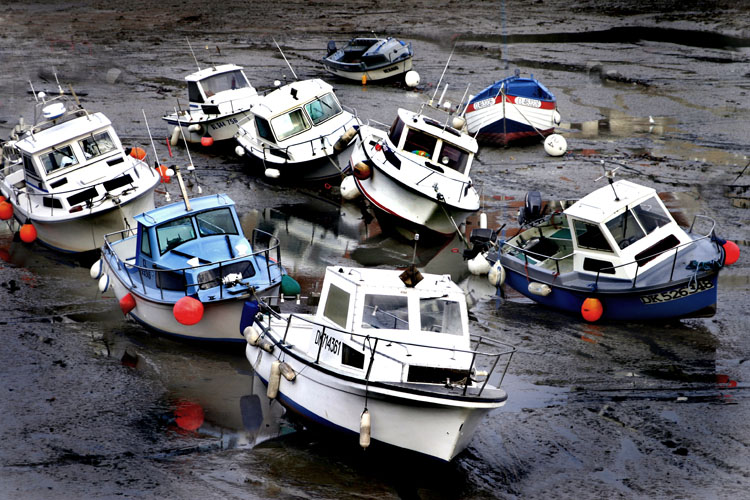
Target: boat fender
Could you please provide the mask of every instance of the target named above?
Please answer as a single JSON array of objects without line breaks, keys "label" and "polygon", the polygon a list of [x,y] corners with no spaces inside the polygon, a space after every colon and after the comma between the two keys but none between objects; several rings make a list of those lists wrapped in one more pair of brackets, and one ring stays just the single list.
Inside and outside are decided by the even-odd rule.
[{"label": "boat fender", "polygon": [[462,130],[466,123],[466,119],[461,116],[455,116],[452,120],[451,124],[454,129],[458,130]]},{"label": "boat fender", "polygon": [[280,177],[280,171],[277,169],[272,168],[268,168],[264,170],[264,175],[269,178],[276,179]]},{"label": "boat fender", "polygon": [[274,399],[277,397],[280,383],[280,367],[281,361],[275,360],[271,365],[267,388],[267,397],[270,399]]},{"label": "boat fender", "polygon": [[172,131],[172,134],[170,139],[170,143],[172,146],[176,146],[178,144],[180,135],[180,130],[179,126],[175,126]]},{"label": "boat fender", "polygon": [[202,136],[200,141],[201,145],[205,147],[209,147],[213,145],[214,141],[213,137],[209,135]]},{"label": "boat fender", "polygon": [[13,205],[8,201],[0,202],[0,220],[10,220],[13,216]]},{"label": "boat fender", "polygon": [[202,125],[200,124],[192,124],[187,127],[189,132],[200,133],[201,133],[202,136]]},{"label": "boat fender", "polygon": [[548,155],[556,157],[561,156],[566,152],[567,148],[567,142],[563,136],[559,134],[551,134],[545,139],[544,144],[544,148]]},{"label": "boat fender", "polygon": [[545,297],[550,294],[552,290],[549,285],[536,282],[530,282],[528,285],[528,289],[529,293],[536,295]]},{"label": "boat fender", "polygon": [[360,432],[359,443],[362,448],[365,449],[369,447],[371,439],[371,417],[368,409],[366,407],[361,415],[360,422]]},{"label": "boat fender", "polygon": [[405,75],[405,82],[408,88],[414,88],[418,86],[420,82],[420,75],[415,70],[409,70]]},{"label": "boat fender", "polygon": [[237,156],[241,157],[245,154],[245,150],[243,146],[239,145],[235,147],[235,152]]},{"label": "boat fender", "polygon": [[478,276],[481,275],[488,274],[491,268],[490,263],[482,253],[478,253],[474,258],[468,260],[467,263],[468,268],[471,273]]},{"label": "boat fender", "polygon": [[103,274],[99,279],[98,284],[98,288],[102,294],[108,291],[110,283],[110,279],[108,275],[107,274]]},{"label": "boat fender", "polygon": [[353,174],[357,179],[361,180],[365,180],[371,177],[372,173],[370,166],[363,162],[359,162],[353,166]]},{"label": "boat fender", "polygon": [[125,316],[135,308],[136,304],[135,300],[132,294],[128,293],[119,300],[119,304],[122,311]]},{"label": "boat fender", "polygon": [[731,265],[735,263],[739,258],[740,254],[740,250],[737,244],[732,241],[728,240],[721,246],[723,247],[725,256],[724,261],[724,265]]},{"label": "boat fender", "polygon": [[274,349],[274,343],[271,341],[267,339],[263,339],[259,342],[260,348],[269,353],[273,353]]},{"label": "boat fender", "polygon": [[506,273],[504,268],[501,264],[500,261],[496,261],[494,265],[490,269],[488,273],[488,280],[491,285],[498,287],[502,286],[504,282],[506,277]]},{"label": "boat fender", "polygon": [[291,366],[287,362],[282,362],[279,366],[281,374],[285,379],[291,382],[295,380],[296,374]]},{"label": "boat fender", "polygon": [[133,147],[130,151],[129,155],[134,158],[138,160],[143,160],[146,156],[147,155],[146,151],[142,148],[138,147]]},{"label": "boat fender", "polygon": [[301,288],[298,282],[291,277],[287,274],[283,274],[281,280],[281,291],[283,295],[290,296],[297,296],[301,294]]},{"label": "boat fender", "polygon": [[600,319],[603,314],[603,306],[598,299],[589,297],[585,299],[582,305],[581,309],[581,313],[584,319],[590,322],[594,322]]},{"label": "boat fender", "polygon": [[173,307],[173,314],[176,320],[180,323],[188,326],[196,324],[201,321],[204,311],[204,306],[199,300],[189,296],[185,296],[178,300]]},{"label": "boat fender", "polygon": [[350,175],[344,178],[341,183],[340,188],[340,192],[343,199],[348,200],[352,200],[357,198],[360,194],[359,190],[357,189],[355,179]]},{"label": "boat fender", "polygon": [[479,223],[479,227],[485,229],[488,227],[488,223],[487,214],[483,211],[480,215]]},{"label": "boat fender", "polygon": [[244,329],[243,334],[248,344],[254,346],[258,346],[260,339],[260,335],[256,329],[251,326],[249,326]]},{"label": "boat fender", "polygon": [[19,235],[21,240],[25,243],[32,243],[37,237],[37,232],[35,227],[32,224],[28,223],[27,224],[23,224],[19,230]]},{"label": "boat fender", "polygon": [[103,271],[103,267],[101,259],[99,259],[91,266],[90,271],[90,276],[92,279],[96,279],[98,280],[101,276]]},{"label": "boat fender", "polygon": [[560,125],[561,121],[561,116],[560,114],[556,109],[553,113],[553,124],[556,125]]},{"label": "boat fender", "polygon": [[352,140],[356,134],[357,130],[355,127],[351,127],[344,132],[344,133],[335,144],[334,147],[335,151],[339,152],[345,149],[349,144]]}]

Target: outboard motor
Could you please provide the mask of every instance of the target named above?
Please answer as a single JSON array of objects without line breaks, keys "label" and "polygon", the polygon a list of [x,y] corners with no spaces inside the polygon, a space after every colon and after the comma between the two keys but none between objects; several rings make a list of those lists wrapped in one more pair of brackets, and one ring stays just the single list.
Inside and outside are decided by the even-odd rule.
[{"label": "outboard motor", "polygon": [[471,248],[465,249],[463,251],[463,258],[466,260],[473,259],[478,254],[486,251],[497,241],[497,232],[489,228],[475,228],[471,230],[470,238]]},{"label": "outboard motor", "polygon": [[327,53],[326,57],[328,57],[337,51],[337,49],[335,41],[331,40],[330,40],[327,45]]},{"label": "outboard motor", "polygon": [[519,210],[518,223],[522,226],[540,219],[542,215],[542,206],[541,195],[539,191],[528,191],[525,197],[525,206]]}]

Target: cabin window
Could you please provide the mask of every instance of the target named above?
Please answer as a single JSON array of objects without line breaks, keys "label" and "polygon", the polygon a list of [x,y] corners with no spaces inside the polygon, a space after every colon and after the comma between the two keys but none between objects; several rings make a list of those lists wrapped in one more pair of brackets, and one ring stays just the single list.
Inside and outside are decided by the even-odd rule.
[{"label": "cabin window", "polygon": [[403,150],[430,159],[435,149],[437,142],[437,138],[416,129],[409,128],[407,134]]},{"label": "cabin window", "polygon": [[188,82],[188,94],[190,102],[199,103],[203,103],[204,101],[198,86],[197,82],[192,82]]},{"label": "cabin window", "polygon": [[210,76],[200,81],[200,83],[207,97],[211,97],[217,93],[229,90],[233,90],[250,87],[249,83],[246,79],[243,73],[239,70],[236,70],[228,72]]},{"label": "cabin window", "polygon": [[394,121],[390,129],[389,133],[389,137],[391,141],[394,145],[398,146],[404,126],[404,122],[398,116]]},{"label": "cabin window", "polygon": [[229,208],[222,208],[200,213],[195,216],[200,236],[205,236],[227,234],[239,234],[231,212]]},{"label": "cabin window", "polygon": [[272,118],[271,123],[274,131],[279,141],[284,140],[305,130],[310,127],[301,108],[298,108],[286,114]]},{"label": "cabin window", "polygon": [[43,200],[43,206],[51,208],[55,208],[60,209],[62,208],[62,205],[59,199],[52,197],[43,197],[42,202]]},{"label": "cabin window", "polygon": [[651,197],[651,198],[641,203],[632,209],[646,233],[649,234],[656,229],[671,223],[671,218],[662,207],[656,197]]},{"label": "cabin window", "polygon": [[362,321],[362,328],[369,328],[405,330],[409,329],[408,314],[408,301],[406,296],[380,295],[366,294],[365,299]]},{"label": "cabin window", "polygon": [[627,210],[616,217],[608,221],[606,225],[620,249],[623,249],[644,237],[645,233],[638,223],[631,210]]},{"label": "cabin window", "polygon": [[615,274],[616,272],[613,266],[612,262],[586,257],[583,263],[583,269],[587,271],[608,274]]},{"label": "cabin window", "polygon": [[59,169],[78,164],[78,161],[70,145],[66,145],[58,148],[54,148],[51,152],[44,154],[40,156],[41,160],[46,172],[49,173]]},{"label": "cabin window", "polygon": [[141,240],[140,248],[140,252],[142,255],[151,256],[150,239],[146,229],[142,225],[138,233]]},{"label": "cabin window", "polygon": [[23,155],[23,164],[26,175],[30,177],[34,180],[39,181],[39,175],[36,170],[32,161],[31,157]]},{"label": "cabin window", "polygon": [[331,284],[329,288],[324,311],[324,316],[336,324],[343,328],[346,328],[348,323],[348,317],[350,294],[335,285]]},{"label": "cabin window", "polygon": [[305,105],[305,109],[312,120],[314,125],[317,125],[340,113],[341,112],[341,108],[332,93],[329,93]]},{"label": "cabin window", "polygon": [[88,159],[110,152],[116,149],[115,144],[107,131],[96,134],[93,134],[79,141],[79,143],[86,159]]},{"label": "cabin window", "polygon": [[349,346],[345,343],[342,343],[342,356],[341,360],[342,364],[356,368],[361,369],[364,367],[365,356],[364,353],[357,350]]},{"label": "cabin window", "polygon": [[442,165],[462,173],[464,173],[470,154],[469,152],[447,143],[443,143],[437,162]]},{"label": "cabin window", "polygon": [[271,142],[274,142],[274,138],[268,121],[263,118],[256,116],[255,118],[255,122],[259,137]]},{"label": "cabin window", "polygon": [[613,251],[600,229],[597,225],[584,222],[583,221],[574,219],[573,222],[578,246],[584,248],[602,251],[611,252]]},{"label": "cabin window", "polygon": [[420,314],[421,330],[457,335],[462,335],[463,333],[459,303],[452,300],[447,300],[440,298],[422,298],[420,301]]},{"label": "cabin window", "polygon": [[162,255],[166,252],[186,242],[196,238],[195,230],[192,224],[191,217],[182,217],[182,218],[168,222],[157,227],[156,232],[159,250]]}]

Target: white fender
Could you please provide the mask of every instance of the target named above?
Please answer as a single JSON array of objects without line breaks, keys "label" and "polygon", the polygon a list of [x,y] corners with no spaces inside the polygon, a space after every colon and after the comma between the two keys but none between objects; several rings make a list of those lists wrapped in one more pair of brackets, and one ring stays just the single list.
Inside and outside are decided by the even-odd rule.
[{"label": "white fender", "polygon": [[505,280],[506,274],[505,270],[501,264],[499,260],[489,269],[488,275],[488,280],[491,285],[498,287],[502,286]]},{"label": "white fender", "polygon": [[249,345],[256,346],[259,344],[260,336],[256,329],[251,325],[246,327],[243,332],[243,336],[245,337],[246,341]]},{"label": "white fender", "polygon": [[180,130],[179,126],[175,126],[173,129],[172,134],[170,139],[170,143],[172,146],[176,146],[178,144],[180,136]]},{"label": "white fender", "polygon": [[540,296],[546,296],[550,294],[552,290],[548,285],[536,282],[530,282],[528,285],[528,291],[532,294]]},{"label": "white fender", "polygon": [[277,397],[280,383],[280,361],[276,360],[272,364],[268,380],[267,393],[267,397],[270,399],[274,399]]},{"label": "white fender", "polygon": [[470,272],[474,275],[482,275],[486,274],[490,271],[491,267],[489,262],[482,253],[478,253],[475,257],[467,261],[467,265]]},{"label": "white fender", "polygon": [[356,186],[356,183],[353,176],[349,175],[344,178],[341,183],[340,188],[340,192],[342,197],[346,200],[352,200],[360,196],[360,192]]},{"label": "white fender", "polygon": [[109,288],[110,282],[109,276],[107,274],[103,274],[100,278],[98,282],[98,289],[99,289],[101,293],[105,293]]},{"label": "white fender", "polygon": [[90,277],[93,279],[97,279],[97,280],[101,277],[103,268],[101,259],[99,259],[91,266],[90,271]]},{"label": "white fender", "polygon": [[361,414],[360,425],[360,434],[359,443],[362,448],[365,449],[370,446],[371,432],[371,419],[370,415],[369,410],[365,409]]}]

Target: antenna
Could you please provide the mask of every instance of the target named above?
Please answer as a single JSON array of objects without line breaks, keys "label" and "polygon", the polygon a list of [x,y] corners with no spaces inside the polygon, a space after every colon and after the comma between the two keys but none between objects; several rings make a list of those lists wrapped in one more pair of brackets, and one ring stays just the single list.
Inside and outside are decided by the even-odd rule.
[{"label": "antenna", "polygon": [[61,95],[64,93],[59,82],[55,67],[53,70],[56,82],[58,87],[59,93]]},{"label": "antenna", "polygon": [[191,45],[188,37],[186,35],[186,40],[197,67],[198,67],[199,72],[201,70],[194,52]]},{"label": "antenna", "polygon": [[595,179],[596,182],[604,177],[606,177],[612,189],[615,196],[615,201],[620,201],[620,200],[613,185],[613,180],[615,176],[615,172],[620,168],[619,166],[615,168],[607,171],[604,165],[604,160],[601,160],[601,165],[604,171],[603,175]]},{"label": "antenna", "polygon": [[158,166],[158,156],[156,151],[155,146],[147,119],[146,115],[144,110],[142,108],[142,112],[144,119],[144,120],[150,140],[152,148],[154,155],[154,161],[156,166]]},{"label": "antenna", "polygon": [[[184,200],[185,206],[187,211],[191,211],[189,201],[182,177],[179,170],[179,166],[175,164],[175,172],[178,179],[179,186]],[[190,153],[188,145],[180,119],[178,114],[177,117],[177,122],[185,145],[189,160],[190,164],[188,168],[189,171],[194,171],[194,167]],[[177,112],[176,107],[174,112]]]},{"label": "antenna", "polygon": [[457,43],[458,37],[457,37],[445,66],[435,90],[434,94],[432,98],[429,102],[429,105],[432,106],[433,102],[441,83],[449,64],[456,47]]},{"label": "antenna", "polygon": [[296,81],[298,78],[296,74],[288,61],[280,47],[276,41],[275,38],[272,38],[289,68],[293,75]]},{"label": "antenna", "polygon": [[36,102],[37,102],[38,104],[39,100],[32,83],[31,80],[28,80],[29,84],[30,84],[31,90]]}]

